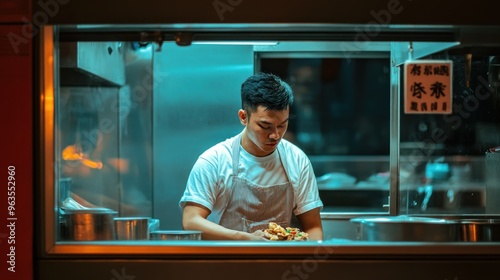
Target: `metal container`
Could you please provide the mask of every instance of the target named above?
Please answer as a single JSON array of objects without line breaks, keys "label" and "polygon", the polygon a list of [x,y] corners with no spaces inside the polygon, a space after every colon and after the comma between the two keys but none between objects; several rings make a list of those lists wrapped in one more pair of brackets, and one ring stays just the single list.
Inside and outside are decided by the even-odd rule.
[{"label": "metal container", "polygon": [[356,223],[357,235],[357,240],[370,241],[402,241],[439,242],[450,242],[459,241],[460,222],[456,221],[441,219],[421,217],[397,216],[389,216],[387,217],[378,217],[354,218],[349,221]]},{"label": "metal container", "polygon": [[495,242],[500,241],[500,219],[466,219],[461,221],[461,229],[460,236],[462,241],[473,242]]},{"label": "metal container", "polygon": [[150,235],[151,235],[151,240],[201,240],[201,231],[191,230],[159,230],[155,231],[152,231]]},{"label": "metal container", "polygon": [[149,223],[150,217],[118,217],[114,219],[116,231],[116,239],[121,240],[149,240]]},{"label": "metal container", "polygon": [[115,218],[118,212],[105,208],[93,208],[91,209],[75,209],[70,210],[66,209],[61,215],[61,223],[64,223],[66,228],[62,240],[79,241],[111,240],[115,238],[114,218]]}]

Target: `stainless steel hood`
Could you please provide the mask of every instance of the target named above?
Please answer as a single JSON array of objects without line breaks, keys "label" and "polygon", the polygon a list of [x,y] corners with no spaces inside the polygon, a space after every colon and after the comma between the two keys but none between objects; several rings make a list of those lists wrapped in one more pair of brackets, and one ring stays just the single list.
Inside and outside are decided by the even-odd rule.
[{"label": "stainless steel hood", "polygon": [[61,86],[97,86],[118,87],[125,84],[124,57],[121,42],[60,42],[60,76]]}]

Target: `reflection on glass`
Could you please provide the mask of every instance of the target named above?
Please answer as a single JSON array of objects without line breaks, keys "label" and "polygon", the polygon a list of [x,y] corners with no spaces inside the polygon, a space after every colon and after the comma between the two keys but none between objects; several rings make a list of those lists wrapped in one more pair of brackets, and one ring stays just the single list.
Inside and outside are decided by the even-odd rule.
[{"label": "reflection on glass", "polygon": [[486,200],[491,197],[487,177],[486,170],[495,164],[493,160],[488,161],[487,153],[490,148],[498,146],[500,142],[500,121],[498,91],[498,74],[495,56],[483,55],[438,53],[422,59],[449,59],[453,61],[453,109],[450,115],[429,114],[415,115],[401,113],[400,180],[401,212],[409,214],[441,214],[445,215],[490,214],[498,214],[491,207],[499,202]]},{"label": "reflection on glass", "polygon": [[389,66],[389,60],[380,58],[364,59],[317,58],[260,58],[261,71],[275,73],[288,81],[293,88],[296,100],[294,106],[291,110],[291,119],[287,133],[285,137],[299,145],[308,155],[389,155],[389,83],[390,79]]},{"label": "reflection on glass", "polygon": [[[58,176],[56,195],[58,204],[84,209],[89,208],[110,209],[122,217],[144,217],[163,218],[162,228],[180,228],[177,206],[165,202],[178,200],[184,187],[185,178],[197,154],[212,142],[201,136],[200,127],[204,127],[203,135],[219,139],[224,133],[228,135],[241,128],[233,126],[233,109],[237,107],[233,86],[214,84],[221,74],[230,75],[241,69],[238,75],[245,76],[254,70],[252,48],[240,47],[231,54],[231,59],[225,57],[208,62],[194,58],[194,50],[165,44],[163,53],[156,53],[151,44],[141,44],[112,42],[108,43],[80,45],[97,52],[104,45],[105,54],[118,61],[108,63],[96,53],[90,54],[91,60],[101,64],[98,71],[109,70],[114,75],[92,71],[96,66],[60,64],[61,77],[57,95],[55,157]],[[307,58],[287,57],[285,53],[282,58],[264,56],[259,58],[260,71],[276,73],[291,84],[296,101],[291,111],[291,119],[286,138],[299,146],[309,155],[316,174],[325,212],[346,213],[386,213],[390,186],[389,159],[390,138],[389,134],[390,118],[390,64],[388,58],[339,58],[312,56]],[[400,147],[398,183],[400,214],[444,215],[497,214],[500,203],[497,199],[500,162],[500,117],[499,79],[500,59],[493,54],[472,55],[440,53],[421,59],[451,59],[453,63],[453,111],[451,115],[401,113],[399,117]],[[222,48],[213,50],[212,56],[231,53]],[[204,82],[202,86],[194,87],[193,78]],[[241,56],[241,62],[234,63],[236,56]],[[232,81],[238,87],[240,83],[235,77]],[[153,89],[158,90],[153,103]],[[66,53],[60,49],[61,61]],[[156,133],[156,150],[152,143]],[[221,60],[228,64],[221,67]]]},{"label": "reflection on glass", "polygon": [[[55,154],[60,178],[58,197],[61,227],[59,239],[75,239],[77,234],[74,230],[88,229],[87,233],[91,233],[90,225],[79,224],[89,220],[83,217],[91,217],[95,223],[93,230],[105,221],[108,226],[113,226],[111,215],[124,217],[137,216],[152,217],[152,122],[151,109],[152,105],[151,48],[147,49],[147,45],[140,47],[131,43],[113,42],[66,42],[60,44],[58,51],[61,62],[59,66],[60,78],[57,103]],[[70,211],[81,211],[78,215]],[[102,236],[96,231],[94,236]],[[74,220],[77,216],[81,220]],[[106,239],[113,238],[106,235]]]},{"label": "reflection on glass", "polygon": [[312,162],[317,176],[320,195],[325,205],[323,212],[387,212],[389,189],[389,113],[390,85],[389,60],[381,58],[363,58],[354,59],[318,57],[314,58],[270,58],[262,57],[260,61],[261,71],[275,73],[289,82],[293,89],[295,100],[294,105],[291,109],[291,117],[285,138],[295,143],[308,154]]}]

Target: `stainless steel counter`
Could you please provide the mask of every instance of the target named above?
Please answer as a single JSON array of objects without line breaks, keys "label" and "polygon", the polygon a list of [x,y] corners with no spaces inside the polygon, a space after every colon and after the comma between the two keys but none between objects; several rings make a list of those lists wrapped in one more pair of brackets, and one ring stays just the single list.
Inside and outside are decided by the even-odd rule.
[{"label": "stainless steel counter", "polygon": [[175,258],[226,257],[242,259],[259,257],[260,258],[298,258],[320,253],[327,254],[328,258],[342,259],[348,257],[358,257],[384,258],[391,256],[414,257],[431,255],[435,257],[464,256],[481,256],[500,257],[500,242],[393,242],[359,241],[332,238],[324,241],[287,242],[227,241],[112,241],[90,242],[60,242],[50,250],[48,257],[57,257],[61,255],[72,255],[68,258],[79,258],[91,256],[108,257],[112,256],[145,257],[161,256],[165,258]]}]

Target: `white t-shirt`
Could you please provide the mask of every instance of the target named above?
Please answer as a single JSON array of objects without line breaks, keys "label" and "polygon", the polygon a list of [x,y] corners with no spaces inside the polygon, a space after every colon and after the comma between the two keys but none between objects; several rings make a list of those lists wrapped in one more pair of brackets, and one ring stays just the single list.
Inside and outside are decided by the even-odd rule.
[{"label": "white t-shirt", "polygon": [[[262,187],[290,182],[292,183],[294,198],[294,214],[299,215],[310,210],[323,206],[319,196],[315,175],[307,155],[296,146],[283,138],[280,143],[283,153],[278,154],[277,150],[268,156],[262,157],[256,157],[248,153],[241,146],[238,164],[238,177],[246,179]],[[180,207],[184,206],[186,202],[192,202],[202,205],[212,211],[208,219],[218,224],[223,211],[228,204],[231,194],[233,168],[232,151],[232,143],[237,140],[238,135],[219,143],[205,151],[198,159],[191,170],[185,191],[180,201]],[[288,166],[286,174],[281,161]]]}]

